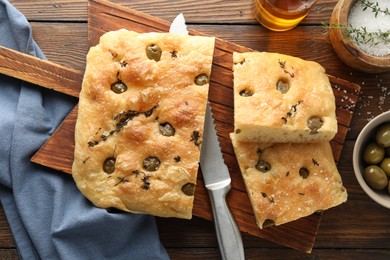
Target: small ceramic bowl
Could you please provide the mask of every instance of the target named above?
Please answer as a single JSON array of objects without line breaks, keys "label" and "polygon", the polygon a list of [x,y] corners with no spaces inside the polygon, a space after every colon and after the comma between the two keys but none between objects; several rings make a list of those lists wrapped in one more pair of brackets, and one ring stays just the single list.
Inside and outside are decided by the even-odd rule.
[{"label": "small ceramic bowl", "polygon": [[363,151],[367,144],[371,141],[375,140],[375,132],[377,127],[383,123],[390,122],[390,110],[379,115],[373,119],[363,128],[358,137],[355,144],[353,152],[353,166],[356,177],[360,185],[365,192],[370,197],[375,201],[386,208],[390,208],[390,195],[385,192],[378,192],[370,188],[367,184],[363,178],[363,173],[365,166],[362,158]]},{"label": "small ceramic bowl", "polygon": [[[350,39],[346,34],[345,30],[335,29],[329,29],[329,35],[330,41],[335,51],[339,57],[344,63],[353,68],[360,71],[371,73],[378,73],[390,71],[390,54],[382,57],[369,55],[358,48]],[[330,25],[335,24],[344,26],[348,26],[348,17],[351,9],[358,0],[339,0],[334,9],[330,21]]]}]

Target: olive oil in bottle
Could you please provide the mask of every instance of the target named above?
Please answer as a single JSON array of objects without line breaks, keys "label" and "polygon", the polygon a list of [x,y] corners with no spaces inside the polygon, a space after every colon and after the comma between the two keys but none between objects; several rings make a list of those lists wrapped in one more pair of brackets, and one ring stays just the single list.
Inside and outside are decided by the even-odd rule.
[{"label": "olive oil in bottle", "polygon": [[271,30],[278,31],[285,31],[293,28],[301,22],[306,16],[317,0],[253,0],[253,5],[252,10],[255,17],[263,26]]}]

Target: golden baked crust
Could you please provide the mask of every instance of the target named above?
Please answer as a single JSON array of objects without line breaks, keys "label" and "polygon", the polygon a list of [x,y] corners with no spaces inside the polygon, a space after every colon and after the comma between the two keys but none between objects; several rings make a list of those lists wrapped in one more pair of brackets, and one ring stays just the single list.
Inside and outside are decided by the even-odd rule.
[{"label": "golden baked crust", "polygon": [[335,98],[328,78],[323,67],[317,63],[290,56],[275,53],[257,52],[250,52],[246,53],[234,53],[234,106],[235,132],[239,141],[278,142],[307,142],[331,140],[337,132],[337,124],[335,112]]},{"label": "golden baked crust", "polygon": [[[87,64],[80,96],[78,115],[75,134],[75,150],[72,174],[79,189],[86,197],[98,207],[107,208],[113,207],[126,211],[166,217],[191,218],[200,151],[208,89],[208,78],[199,85],[194,82],[198,75],[210,76],[214,45],[214,38],[163,33],[150,33],[140,34],[122,29],[104,34],[97,46],[91,48],[87,56]],[[145,50],[151,46],[161,48],[161,58]]]},{"label": "golden baked crust", "polygon": [[324,210],[339,205],[347,200],[347,193],[342,184],[342,180],[336,167],[329,142],[310,143],[306,144],[296,143],[281,143],[277,144],[248,142],[240,142],[236,140],[236,135],[232,133],[231,137],[238,162],[255,215],[257,224],[261,228],[271,225],[279,225],[310,215],[319,210]]}]

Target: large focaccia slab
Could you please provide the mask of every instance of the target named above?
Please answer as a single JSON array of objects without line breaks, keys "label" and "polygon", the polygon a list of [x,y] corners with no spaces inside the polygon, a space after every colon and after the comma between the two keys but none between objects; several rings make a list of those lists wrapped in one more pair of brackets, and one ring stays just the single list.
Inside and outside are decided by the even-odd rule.
[{"label": "large focaccia slab", "polygon": [[75,133],[75,149],[72,173],[77,186],[84,195],[98,207],[107,208],[113,207],[126,211],[166,217],[191,218],[201,145],[206,105],[214,46],[214,38],[208,37],[178,35],[166,33],[150,33],[140,34],[122,29],[104,34],[97,46],[91,48],[87,56],[87,65],[80,95],[78,116]]},{"label": "large focaccia slab", "polygon": [[236,138],[241,141],[270,142],[297,142],[330,141],[335,135],[337,131],[337,124],[335,112],[335,98],[328,78],[323,67],[315,62],[303,60],[299,58],[276,53],[259,52],[233,53],[234,65],[234,117]]},{"label": "large focaccia slab", "polygon": [[347,193],[342,184],[342,180],[335,164],[331,148],[329,142],[310,143],[306,144],[299,143],[269,143],[241,142],[236,140],[236,135],[232,133],[231,137],[236,155],[256,219],[257,225],[262,228],[272,225],[280,225],[310,215],[319,210],[325,210],[347,201]]}]

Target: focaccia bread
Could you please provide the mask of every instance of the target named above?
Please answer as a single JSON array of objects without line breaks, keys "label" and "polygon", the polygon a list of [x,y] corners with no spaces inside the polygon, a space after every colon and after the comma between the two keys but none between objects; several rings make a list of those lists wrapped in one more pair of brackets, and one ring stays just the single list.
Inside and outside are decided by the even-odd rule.
[{"label": "focaccia bread", "polygon": [[233,53],[234,65],[234,109],[235,131],[237,139],[241,141],[278,142],[292,142],[296,143],[320,141],[329,141],[334,137],[337,131],[337,124],[335,112],[335,98],[328,78],[323,67],[312,61],[307,61],[294,57],[275,53],[257,52]]},{"label": "focaccia bread", "polygon": [[104,208],[115,208],[134,213],[142,213],[165,217],[191,218],[198,167],[211,69],[214,47],[214,38],[163,33],[149,33],[141,34],[123,29],[104,34],[97,46],[91,48],[87,56],[87,64],[80,95],[78,115],[75,133],[75,148],[72,174],[79,190],[96,206]]},{"label": "focaccia bread", "polygon": [[309,143],[305,144],[299,143],[280,143],[276,144],[268,143],[242,142],[236,140],[236,135],[232,133],[231,138],[239,165],[254,212],[257,224],[261,228],[273,225],[279,225],[299,219],[320,210],[325,210],[347,201],[347,193],[335,164],[331,148],[329,142]]}]

